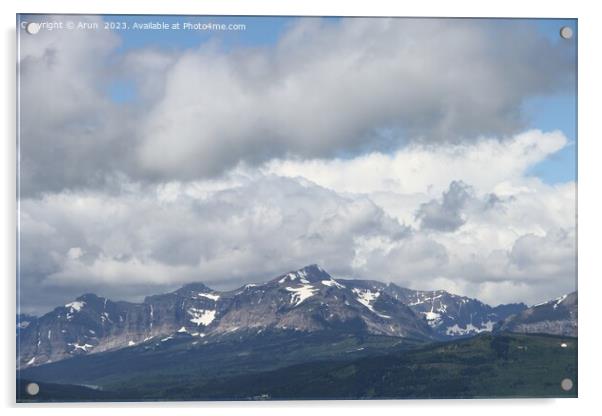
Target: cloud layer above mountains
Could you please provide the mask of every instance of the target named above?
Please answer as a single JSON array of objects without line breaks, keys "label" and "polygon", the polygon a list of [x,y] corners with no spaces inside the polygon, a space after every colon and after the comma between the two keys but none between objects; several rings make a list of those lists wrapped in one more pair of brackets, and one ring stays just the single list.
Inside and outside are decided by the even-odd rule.
[{"label": "cloud layer above mountains", "polygon": [[[530,168],[570,144],[560,132],[526,131],[520,104],[529,97],[556,93],[567,86],[573,69],[562,44],[551,43],[525,22],[504,23],[469,20],[348,19],[333,21],[302,19],[293,23],[276,45],[226,50],[212,40],[194,49],[166,50],[148,48],[119,51],[120,39],[114,33],[72,35],[59,31],[23,38],[20,51],[21,137],[21,265],[23,308],[37,312],[87,290],[118,298],[134,298],[192,281],[203,281],[216,288],[230,288],[249,282],[266,280],[280,273],[315,262],[336,276],[372,278],[424,289],[444,288],[491,302],[544,300],[575,288],[575,183],[549,185],[528,175]],[[116,103],[107,91],[114,80],[133,82],[137,93],[132,103]]]},{"label": "cloud layer above mountains", "polygon": [[[274,46],[223,49],[217,41],[209,41],[194,49],[162,50],[150,47],[120,51],[119,35],[108,31],[73,33],[66,31],[43,32],[39,37],[22,36],[20,53],[21,85],[22,191],[26,194],[102,185],[114,173],[122,173],[135,180],[150,181],[191,180],[218,176],[242,163],[256,167],[274,158],[317,159],[352,156],[378,151],[391,152],[409,143],[471,143],[485,136],[502,140],[521,130],[526,121],[519,108],[525,99],[564,90],[573,79],[574,65],[563,43],[552,43],[525,21],[407,19],[349,19],[337,20],[301,19],[293,23]],[[131,82],[137,92],[135,102],[121,106],[112,101],[107,91],[115,80]]]}]

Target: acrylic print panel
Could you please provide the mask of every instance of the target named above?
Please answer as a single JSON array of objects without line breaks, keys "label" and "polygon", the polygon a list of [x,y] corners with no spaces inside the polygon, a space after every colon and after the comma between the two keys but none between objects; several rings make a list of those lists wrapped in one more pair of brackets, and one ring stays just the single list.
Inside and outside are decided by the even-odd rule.
[{"label": "acrylic print panel", "polygon": [[18,287],[16,380],[18,402],[573,397],[577,397],[576,186],[576,20],[103,15],[18,15]]}]

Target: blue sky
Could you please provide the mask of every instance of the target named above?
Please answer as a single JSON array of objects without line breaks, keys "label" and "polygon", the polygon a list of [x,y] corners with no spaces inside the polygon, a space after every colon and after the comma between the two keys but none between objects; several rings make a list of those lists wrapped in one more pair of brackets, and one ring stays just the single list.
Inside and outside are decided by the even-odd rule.
[{"label": "blue sky", "polygon": [[[116,53],[120,54],[138,48],[148,47],[173,50],[181,50],[194,48],[210,40],[216,43],[226,51],[233,47],[268,47],[274,44],[296,18],[292,17],[182,16],[104,16],[105,21],[126,22],[130,25],[134,23],[159,22],[173,23],[178,22],[240,24],[246,24],[246,31],[231,31],[139,30],[117,31],[123,41]],[[524,102],[521,110],[528,127],[546,131],[561,130],[570,141],[568,146],[532,168],[528,173],[540,178],[548,184],[560,183],[576,180],[577,133],[576,120],[576,85],[570,85],[569,91],[550,96],[532,97]],[[552,42],[566,42],[568,52],[576,57],[577,23],[576,19],[536,19],[527,21]],[[108,87],[109,96],[117,103],[128,103],[136,100],[136,92],[133,80],[123,79],[116,79]],[[569,26],[573,29],[574,37],[570,40],[563,40],[559,35],[560,27]],[[504,20],[496,20],[503,24]],[[334,21],[339,18],[329,18]]]},{"label": "blue sky", "polygon": [[[530,173],[541,178],[547,183],[556,183],[576,180],[577,168],[577,87],[575,82],[570,93],[544,97],[535,97],[524,103],[523,110],[530,122],[530,127],[541,129],[545,131],[552,130],[561,130],[570,141],[571,144],[539,164],[533,167]],[[576,44],[578,36],[577,23],[576,19],[543,19],[535,21],[539,31],[553,42],[571,42],[569,51],[577,59]],[[568,26],[573,29],[573,39],[566,41],[559,36],[560,27]]]}]

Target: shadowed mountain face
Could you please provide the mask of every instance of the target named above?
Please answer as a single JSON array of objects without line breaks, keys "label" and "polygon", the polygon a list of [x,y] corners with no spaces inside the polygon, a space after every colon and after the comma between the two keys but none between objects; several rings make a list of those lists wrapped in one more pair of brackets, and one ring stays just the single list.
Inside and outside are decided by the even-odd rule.
[{"label": "shadowed mountain face", "polygon": [[576,291],[558,298],[529,308],[509,317],[499,324],[495,329],[500,331],[504,331],[520,333],[541,333],[565,336],[577,337],[578,332],[577,323],[578,316],[577,312],[578,298]]},{"label": "shadowed mountain face", "polygon": [[116,302],[91,294],[87,294],[39,318],[31,317],[18,322],[18,367],[24,368],[84,355],[184,337],[203,342],[212,342],[235,333],[256,334],[266,331],[294,331],[309,333],[329,330],[341,333],[385,336],[416,341],[428,341],[470,336],[493,328],[493,324],[527,308],[524,304],[504,305],[493,308],[477,300],[451,294],[444,291],[417,291],[375,281],[359,280],[336,280],[318,266],[313,265],[277,277],[263,284],[250,284],[233,291],[217,292],[200,283],[189,284],[171,293],[149,296],[142,303]]}]

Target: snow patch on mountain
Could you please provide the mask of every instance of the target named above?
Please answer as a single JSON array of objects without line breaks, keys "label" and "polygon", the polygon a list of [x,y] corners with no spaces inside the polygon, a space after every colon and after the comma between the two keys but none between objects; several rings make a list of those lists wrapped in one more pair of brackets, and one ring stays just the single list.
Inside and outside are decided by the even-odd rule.
[{"label": "snow patch on mountain", "polygon": [[494,322],[490,321],[484,322],[482,327],[477,327],[472,324],[468,324],[463,328],[456,324],[447,328],[446,330],[446,334],[451,336],[466,335],[484,332],[491,332],[494,326]]},{"label": "snow patch on mountain", "polygon": [[100,317],[101,321],[104,323],[106,321],[110,322],[108,323],[113,323],[113,322],[110,318],[108,313],[107,312],[103,312]]},{"label": "snow patch on mountain", "polygon": [[65,305],[65,307],[69,309],[68,314],[67,312],[66,319],[70,321],[73,317],[75,313],[80,312],[83,307],[84,307],[86,303],[82,301],[75,301]]},{"label": "snow patch on mountain", "polygon": [[390,319],[391,317],[387,315],[382,314],[376,311],[373,307],[372,303],[376,301],[376,300],[380,295],[379,291],[372,292],[371,290],[367,289],[361,289],[355,288],[351,291],[357,295],[356,300],[362,304],[372,312],[377,315],[383,318]]},{"label": "snow patch on mountain", "polygon": [[322,280],[321,283],[326,286],[331,287],[333,286],[338,288],[341,289],[345,288],[346,287],[335,280],[331,278],[330,280]]},{"label": "snow patch on mountain", "polygon": [[65,305],[66,308],[69,308],[71,313],[78,312],[84,307],[86,303],[83,301],[74,301]]},{"label": "snow patch on mountain", "polygon": [[218,295],[207,293],[198,293],[197,296],[200,297],[204,297],[210,299],[214,301],[216,301],[221,297]]},{"label": "snow patch on mountain", "polygon": [[427,312],[423,312],[428,323],[430,327],[436,327],[440,325],[442,321],[441,320],[441,314],[435,312],[431,310],[431,311]]},{"label": "snow patch on mountain", "polygon": [[408,303],[408,306],[413,306],[420,305],[425,303],[429,303],[434,304],[434,302],[438,299],[440,299],[444,296],[441,294],[435,294],[438,292],[432,292],[432,294],[428,294],[428,292],[419,292],[415,294],[415,300],[412,302]]},{"label": "snow patch on mountain", "polygon": [[566,299],[568,295],[564,295],[556,299],[555,298],[555,302],[553,306],[553,309],[557,309],[558,306]]},{"label": "snow patch on mountain", "polygon": [[85,352],[88,352],[88,349],[90,349],[94,348],[94,346],[86,343],[82,345],[81,345],[78,343],[70,343],[66,344],[73,347],[72,353],[77,350],[81,350]]},{"label": "snow patch on mountain", "polygon": [[542,306],[550,304],[553,304],[553,308],[556,309],[560,303],[561,304],[567,297],[568,293],[557,298],[539,303],[532,306],[533,308]]},{"label": "snow patch on mountain", "polygon": [[305,284],[309,284],[310,283],[307,279],[307,273],[305,270],[301,270],[297,272],[296,272],[299,277],[301,282]]},{"label": "snow patch on mountain", "polygon": [[188,312],[192,317],[190,321],[198,326],[202,325],[207,326],[215,319],[216,311],[214,310],[208,310],[193,308],[189,308]]},{"label": "snow patch on mountain", "polygon": [[296,274],[291,272],[292,273],[289,273],[279,280],[279,283],[283,283],[287,281],[293,281],[298,278]]},{"label": "snow patch on mountain", "polygon": [[293,305],[293,307],[299,306],[303,301],[310,297],[314,295],[318,290],[311,285],[307,284],[297,288],[289,287],[284,288],[288,291],[292,293],[291,302]]},{"label": "snow patch on mountain", "polygon": [[298,271],[289,273],[279,280],[278,282],[282,284],[288,281],[291,282],[296,281],[298,278],[300,282],[304,284],[308,284],[310,283],[307,279],[308,276],[306,271],[304,270],[300,270]]}]

